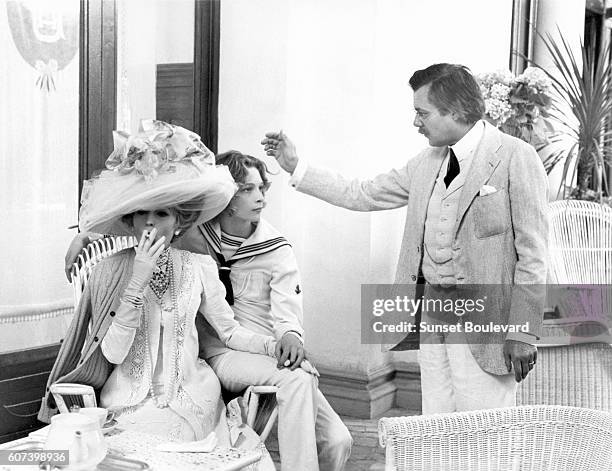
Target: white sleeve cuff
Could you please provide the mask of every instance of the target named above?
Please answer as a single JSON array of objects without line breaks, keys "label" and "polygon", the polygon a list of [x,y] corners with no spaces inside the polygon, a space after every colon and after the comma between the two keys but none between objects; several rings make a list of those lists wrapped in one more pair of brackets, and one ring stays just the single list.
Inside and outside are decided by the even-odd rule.
[{"label": "white sleeve cuff", "polygon": [[295,168],[289,181],[289,184],[294,188],[298,188],[308,168],[308,164],[306,160],[302,158],[300,158]]},{"label": "white sleeve cuff", "polygon": [[530,333],[526,332],[509,332],[506,337],[506,340],[510,340],[522,342],[531,345],[535,345],[537,340],[540,340],[540,337],[535,334]]},{"label": "white sleeve cuff", "polygon": [[302,344],[303,346],[304,342],[304,341],[302,337],[298,332],[291,330],[288,331],[283,334],[284,335],[289,334],[294,336],[298,338]]}]

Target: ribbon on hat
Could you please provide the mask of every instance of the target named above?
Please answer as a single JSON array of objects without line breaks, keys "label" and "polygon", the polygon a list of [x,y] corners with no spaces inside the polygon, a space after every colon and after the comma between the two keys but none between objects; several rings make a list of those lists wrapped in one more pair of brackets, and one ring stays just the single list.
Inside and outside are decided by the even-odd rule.
[{"label": "ribbon on hat", "polygon": [[106,168],[124,174],[135,172],[142,175],[147,182],[156,178],[160,171],[172,171],[172,164],[189,158],[196,165],[215,165],[214,155],[202,142],[198,135],[181,127],[157,120],[142,120],[137,134],[132,135],[123,131],[113,131],[114,150],[106,161]]}]

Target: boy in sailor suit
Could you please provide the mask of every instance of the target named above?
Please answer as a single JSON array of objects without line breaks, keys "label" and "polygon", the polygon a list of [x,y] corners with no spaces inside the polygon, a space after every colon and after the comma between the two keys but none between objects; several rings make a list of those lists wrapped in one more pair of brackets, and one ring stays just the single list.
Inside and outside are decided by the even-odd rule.
[{"label": "boy in sailor suit", "polygon": [[213,368],[225,388],[236,393],[253,384],[278,386],[277,400],[279,405],[278,436],[282,470],[342,470],[348,459],[352,443],[350,433],[318,388],[318,374],[306,359],[303,346],[302,299],[297,263],[289,242],[273,227],[259,216],[265,205],[265,192],[269,187],[265,164],[259,160],[236,151],[231,151],[217,156],[217,164],[227,165],[240,189],[222,214],[213,221],[205,223],[191,229],[178,242],[181,248],[210,255],[219,262],[220,276],[226,287],[227,298],[240,325],[256,333],[273,336],[278,340],[276,358],[227,349],[205,322],[198,325],[201,349],[200,354]]}]

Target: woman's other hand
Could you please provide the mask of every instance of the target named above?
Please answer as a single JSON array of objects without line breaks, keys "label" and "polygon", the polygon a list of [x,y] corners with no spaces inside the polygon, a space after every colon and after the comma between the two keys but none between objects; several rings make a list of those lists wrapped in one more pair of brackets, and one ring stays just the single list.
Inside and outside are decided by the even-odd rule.
[{"label": "woman's other hand", "polygon": [[165,236],[160,237],[156,242],[155,237],[158,229],[154,228],[149,232],[144,230],[139,243],[134,249],[136,253],[134,261],[132,276],[130,283],[130,287],[137,290],[139,292],[143,292],[150,280],[156,267],[156,262],[164,249]]}]

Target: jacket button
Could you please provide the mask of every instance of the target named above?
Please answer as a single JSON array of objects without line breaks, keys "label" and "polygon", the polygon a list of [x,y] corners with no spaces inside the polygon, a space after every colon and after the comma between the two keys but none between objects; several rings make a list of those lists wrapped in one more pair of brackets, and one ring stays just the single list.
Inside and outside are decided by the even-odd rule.
[{"label": "jacket button", "polygon": [[411,275],[411,279],[412,281],[416,281],[416,276],[415,275]]},{"label": "jacket button", "polygon": [[110,314],[111,317],[114,317],[115,316],[115,312],[113,311],[111,311]]},{"label": "jacket button", "polygon": [[98,342],[99,340],[99,339],[96,335],[94,338],[94,342]]},{"label": "jacket button", "polygon": [[420,253],[420,248],[418,245],[416,251],[417,249],[417,253]]}]

